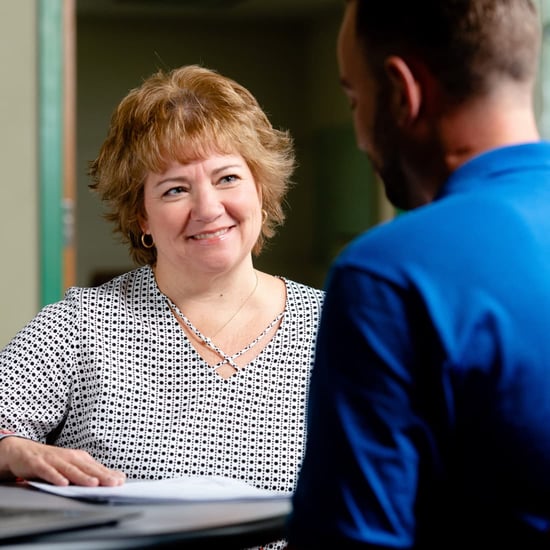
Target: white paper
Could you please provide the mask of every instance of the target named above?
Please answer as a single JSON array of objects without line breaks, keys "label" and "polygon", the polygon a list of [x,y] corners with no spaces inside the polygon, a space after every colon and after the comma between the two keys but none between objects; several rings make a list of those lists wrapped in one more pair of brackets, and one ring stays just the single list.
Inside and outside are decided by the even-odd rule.
[{"label": "white paper", "polygon": [[219,476],[187,476],[185,477],[156,480],[127,480],[124,485],[113,487],[87,487],[74,485],[64,486],[57,486],[42,482],[30,481],[30,485],[40,490],[66,497],[79,499],[117,503],[142,503],[192,501],[243,500],[273,498],[288,498],[290,494],[259,489],[242,481]]}]

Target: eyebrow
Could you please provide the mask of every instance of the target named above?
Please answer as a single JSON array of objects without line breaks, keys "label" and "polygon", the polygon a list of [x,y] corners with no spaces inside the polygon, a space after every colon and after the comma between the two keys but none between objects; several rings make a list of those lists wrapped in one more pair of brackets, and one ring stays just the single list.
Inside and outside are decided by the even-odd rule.
[{"label": "eyebrow", "polygon": [[234,163],[236,164],[230,164],[222,166],[213,170],[212,172],[213,174],[217,174],[220,172],[227,170],[236,168],[238,169],[243,167],[243,165],[239,163]]},{"label": "eyebrow", "polygon": [[170,176],[172,177],[164,178],[155,183],[155,187],[169,182],[179,182],[183,183],[187,181],[187,177],[183,176]]},{"label": "eyebrow", "polygon": [[[189,181],[188,177],[183,175],[176,175],[174,176],[166,177],[156,182],[155,187],[169,182],[177,182],[184,183]],[[221,166],[211,171],[214,176],[221,172],[232,169],[242,169],[244,165],[235,163],[236,164],[230,164]]]}]

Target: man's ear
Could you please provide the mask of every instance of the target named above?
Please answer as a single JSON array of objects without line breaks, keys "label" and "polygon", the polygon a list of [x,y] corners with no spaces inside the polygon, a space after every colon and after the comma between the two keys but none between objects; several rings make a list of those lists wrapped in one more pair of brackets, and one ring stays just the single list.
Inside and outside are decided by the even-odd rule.
[{"label": "man's ear", "polygon": [[391,56],[386,59],[385,64],[385,69],[389,79],[391,92],[390,105],[393,111],[394,120],[401,125],[408,125],[416,119],[420,112],[422,101],[422,87],[409,65],[403,58],[396,56]]}]

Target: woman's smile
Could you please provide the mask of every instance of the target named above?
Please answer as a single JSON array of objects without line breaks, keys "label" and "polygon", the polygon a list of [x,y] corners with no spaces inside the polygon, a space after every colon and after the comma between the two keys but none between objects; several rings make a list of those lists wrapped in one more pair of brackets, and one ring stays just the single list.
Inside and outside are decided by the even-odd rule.
[{"label": "woman's smile", "polygon": [[230,227],[226,228],[225,228],[209,232],[200,233],[195,235],[193,235],[189,238],[197,240],[202,240],[212,238],[220,237],[228,233],[228,231],[232,228]]}]

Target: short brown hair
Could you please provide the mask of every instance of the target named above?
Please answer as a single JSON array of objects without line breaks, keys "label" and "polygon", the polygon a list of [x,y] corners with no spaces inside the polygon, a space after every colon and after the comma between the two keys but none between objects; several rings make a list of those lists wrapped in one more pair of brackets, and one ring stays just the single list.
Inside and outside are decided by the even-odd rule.
[{"label": "short brown hair", "polygon": [[266,240],[275,234],[275,228],[284,222],[283,201],[290,184],[290,179],[295,167],[295,157],[293,141],[288,131],[275,129],[253,95],[243,86],[213,70],[196,65],[189,65],[166,72],[159,70],[144,81],[142,85],[130,91],[120,103],[112,115],[107,137],[101,147],[97,158],[90,163],[89,173],[92,179],[90,186],[109,205],[104,217],[115,224],[114,229],[129,246],[131,256],[136,263],[154,265],[156,261],[156,248],[144,248],[141,243],[140,218],[145,215],[143,198],[145,178],[149,172],[162,173],[173,160],[185,164],[213,153],[229,154],[238,153],[245,159],[260,191],[265,219],[258,239],[252,251],[255,255],[259,254]]},{"label": "short brown hair", "polygon": [[541,24],[533,0],[355,0],[357,4],[357,36],[365,47],[365,58],[373,71],[383,74],[383,60],[390,55],[405,57],[415,55],[422,59],[441,83],[451,98],[460,101],[477,94],[484,94],[500,84],[504,79],[521,83],[533,81],[536,75],[541,39]]}]

